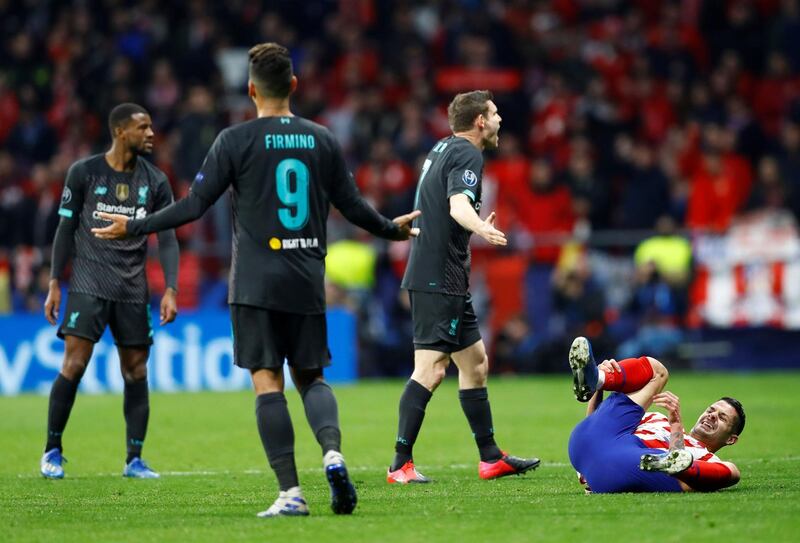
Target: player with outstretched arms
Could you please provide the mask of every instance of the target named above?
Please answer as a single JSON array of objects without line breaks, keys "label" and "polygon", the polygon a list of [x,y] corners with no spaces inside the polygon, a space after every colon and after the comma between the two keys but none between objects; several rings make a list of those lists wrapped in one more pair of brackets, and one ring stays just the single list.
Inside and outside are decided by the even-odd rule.
[{"label": "player with outstretched arms", "polygon": [[[597,366],[587,338],[579,337],[574,340],[569,353],[569,362],[573,375],[575,396],[579,401],[588,402],[587,417],[574,428],[569,441],[569,458],[587,489],[594,493],[712,491],[735,485],[740,480],[740,472],[733,462],[722,461],[716,453],[722,448],[736,443],[745,425],[745,414],[740,401],[730,397],[724,397],[713,403],[702,413],[688,433],[684,430],[678,396],[664,389],[669,376],[665,366],[653,358],[645,356],[618,361],[607,360]],[[668,413],[645,412],[652,404],[664,408]],[[604,402],[603,391],[614,391]]]},{"label": "player with outstretched arms", "polygon": [[101,238],[117,238],[173,228],[199,218],[227,189],[232,193],[234,230],[229,300],[234,340],[234,363],[250,371],[256,395],[257,426],[268,461],[279,481],[279,497],[260,517],[308,515],[309,510],[299,484],[294,455],[294,431],[284,395],[283,363],[286,358],[304,405],[306,417],[322,449],[324,469],[331,489],[331,507],[336,514],[349,514],[355,509],[357,497],[344,463],[336,399],[322,372],[331,363],[327,342],[324,280],[328,213],[331,202],[351,222],[380,237],[401,241],[418,232],[410,227],[416,212],[390,220],[377,213],[360,195],[339,146],[329,129],[290,113],[290,96],[297,86],[288,50],[275,43],[263,43],[250,49],[248,93],[257,107],[257,118],[228,128],[219,133],[192,185],[189,195],[161,212],[137,221],[120,215],[102,215],[113,223],[94,232]]},{"label": "player with outstretched arms", "polygon": [[[113,108],[108,120],[113,142],[110,151],[77,161],[68,171],[58,213],[61,217],[53,243],[51,282],[44,308],[45,316],[52,325],[58,321],[61,297],[60,284],[71,258],[72,270],[66,307],[58,334],[65,342],[65,355],[61,371],[52,385],[49,402],[47,443],[41,462],[41,473],[45,478],[59,479],[64,477],[62,438],[75,398],[78,386],[97,342],[109,325],[117,347],[124,384],[124,412],[126,423],[127,457],[123,474],[128,477],[155,478],[159,476],[140,458],[149,416],[149,396],[146,365],[153,335],[145,270],[147,237],[142,235],[109,243],[96,239],[90,230],[105,223],[98,217],[101,212],[119,213],[128,218],[141,218],[169,205],[174,200],[166,175],[140,155],[152,153],[154,135],[150,115],[139,105],[126,103]],[[174,321],[177,314],[176,291],[179,250],[174,231],[169,228],[158,235],[160,259],[167,287],[160,306],[161,325]]]},{"label": "player with outstretched arms", "polygon": [[387,483],[424,483],[430,481],[416,470],[412,453],[430,398],[443,379],[451,359],[459,370],[459,400],[477,444],[480,458],[478,473],[481,478],[488,479],[523,473],[537,467],[540,460],[520,458],[506,454],[496,445],[487,388],[488,358],[480,333],[469,290],[470,259],[469,240],[473,232],[497,246],[507,245],[505,234],[496,228],[494,211],[483,221],[479,216],[483,166],[482,150],[497,148],[501,118],[489,91],[475,91],[457,95],[448,107],[448,116],[453,134],[437,142],[424,162],[418,184],[415,207],[423,214],[416,220],[422,232],[413,241],[408,265],[402,284],[409,292],[414,330],[414,370],[399,401],[399,419],[394,458],[387,472]]}]

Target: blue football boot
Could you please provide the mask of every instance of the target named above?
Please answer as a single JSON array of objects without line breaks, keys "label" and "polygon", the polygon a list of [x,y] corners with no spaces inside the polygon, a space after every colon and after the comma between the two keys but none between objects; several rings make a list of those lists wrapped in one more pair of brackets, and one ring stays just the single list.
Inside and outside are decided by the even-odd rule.
[{"label": "blue football boot", "polygon": [[355,488],[351,481],[342,455],[337,451],[332,450],[325,454],[323,461],[325,468],[325,473],[330,486],[331,498],[331,508],[335,514],[351,514],[355,508],[357,503],[357,496]]},{"label": "blue football boot", "polygon": [[61,455],[61,450],[57,448],[54,448],[44,453],[40,461],[40,471],[43,476],[48,479],[64,479],[64,471],[62,465],[68,461]]},{"label": "blue football boot", "polygon": [[136,457],[127,464],[126,465],[123,471],[123,477],[146,479],[156,479],[160,477],[160,475],[150,468],[145,461],[143,461],[140,457]]}]

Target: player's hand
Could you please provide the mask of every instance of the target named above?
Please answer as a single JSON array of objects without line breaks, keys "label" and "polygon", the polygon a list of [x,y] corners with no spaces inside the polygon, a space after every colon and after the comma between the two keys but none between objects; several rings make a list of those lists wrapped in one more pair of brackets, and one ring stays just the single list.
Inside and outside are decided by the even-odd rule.
[{"label": "player's hand", "polygon": [[55,325],[57,323],[59,316],[59,310],[61,297],[61,293],[58,281],[57,279],[51,279],[49,283],[49,290],[44,305],[44,313],[46,318],[51,325]]},{"label": "player's hand", "polygon": [[161,301],[160,306],[160,325],[164,325],[168,323],[173,322],[176,318],[178,313],[176,299],[176,292],[171,288],[167,288]]},{"label": "player's hand", "polygon": [[129,221],[129,217],[117,214],[111,214],[103,212],[98,212],[98,216],[102,219],[113,223],[108,226],[101,228],[92,228],[91,231],[98,239],[121,239],[127,237],[127,222]]},{"label": "player's hand", "polygon": [[618,362],[614,359],[607,359],[597,366],[599,369],[607,373],[622,372],[621,368]]},{"label": "player's hand", "polygon": [[400,227],[400,236],[397,240],[406,240],[412,237],[417,237],[420,232],[420,228],[412,228],[411,224],[413,220],[421,215],[421,211],[415,210],[410,213],[399,216],[394,218],[392,221]]},{"label": "player's hand", "polygon": [[680,406],[679,399],[676,395],[669,391],[664,391],[654,396],[653,399],[654,404],[667,410],[669,422],[671,424],[680,424],[681,422]]},{"label": "player's hand", "polygon": [[481,237],[493,245],[503,246],[507,246],[507,239],[505,234],[501,231],[495,228],[496,214],[495,212],[491,212],[490,214],[476,233]]}]

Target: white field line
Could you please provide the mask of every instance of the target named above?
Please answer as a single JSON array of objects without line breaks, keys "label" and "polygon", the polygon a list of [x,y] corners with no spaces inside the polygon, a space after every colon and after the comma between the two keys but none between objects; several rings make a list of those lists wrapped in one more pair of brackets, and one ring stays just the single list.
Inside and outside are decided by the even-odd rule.
[{"label": "white field line", "polygon": [[[181,471],[160,471],[161,475],[167,477],[209,477],[227,475],[267,475],[270,471],[266,468],[261,470],[250,469],[246,470],[203,470]],[[453,469],[474,469],[476,464],[464,464],[432,465],[424,464],[423,468],[427,471],[441,471]],[[371,472],[381,474],[385,473],[386,465],[380,466],[348,466],[348,471],[352,473],[367,473]],[[121,477],[121,471],[110,473],[94,473],[82,474],[73,478],[100,477]],[[800,462],[800,456],[786,456],[766,459],[767,463],[782,462]],[[572,468],[571,464],[560,462],[549,462],[543,461],[540,468]],[[736,463],[742,465],[761,463],[765,460],[757,458],[738,459]],[[19,473],[16,478],[40,478],[41,474],[35,473]],[[320,471],[321,468],[306,468],[298,469],[298,473],[316,473]]]},{"label": "white field line", "polygon": [[[161,477],[196,477],[230,475],[261,475],[270,474],[269,469],[259,470],[252,469],[244,470],[203,470],[181,471],[160,471]],[[438,471],[452,469],[471,469],[476,468],[476,464],[451,464],[446,466],[425,464],[425,470]],[[348,472],[353,473],[367,473],[371,472],[385,474],[386,466],[348,466]],[[121,471],[112,473],[94,473],[82,474],[75,478],[96,477],[121,477]],[[540,467],[554,467],[559,468],[568,467],[569,464],[554,462],[543,462]],[[298,469],[298,473],[316,473],[322,470],[318,468],[304,468]],[[39,474],[26,473],[17,475],[18,478],[41,478]]]}]

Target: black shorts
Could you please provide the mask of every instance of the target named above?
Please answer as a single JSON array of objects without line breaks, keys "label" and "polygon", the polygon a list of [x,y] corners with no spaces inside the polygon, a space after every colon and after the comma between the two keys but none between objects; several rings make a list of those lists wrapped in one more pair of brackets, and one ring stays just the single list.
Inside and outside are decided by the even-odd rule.
[{"label": "black shorts", "polygon": [[414,331],[414,345],[415,349],[433,350],[448,353],[458,352],[472,345],[481,339],[478,323],[472,304],[472,299],[469,293],[464,296],[458,296],[418,291],[409,291]]},{"label": "black shorts", "polygon": [[329,366],[331,357],[327,341],[327,324],[325,314],[298,314],[245,305],[231,304],[230,308],[234,347],[234,363],[241,368],[250,369],[280,369],[285,359],[293,369],[304,370],[319,369]]},{"label": "black shorts", "polygon": [[110,327],[116,345],[124,347],[152,346],[153,329],[149,304],[126,303],[107,300],[86,294],[72,292],[68,294],[65,312],[57,334],[62,340],[67,336],[76,336],[96,343],[103,334],[106,326]]}]

